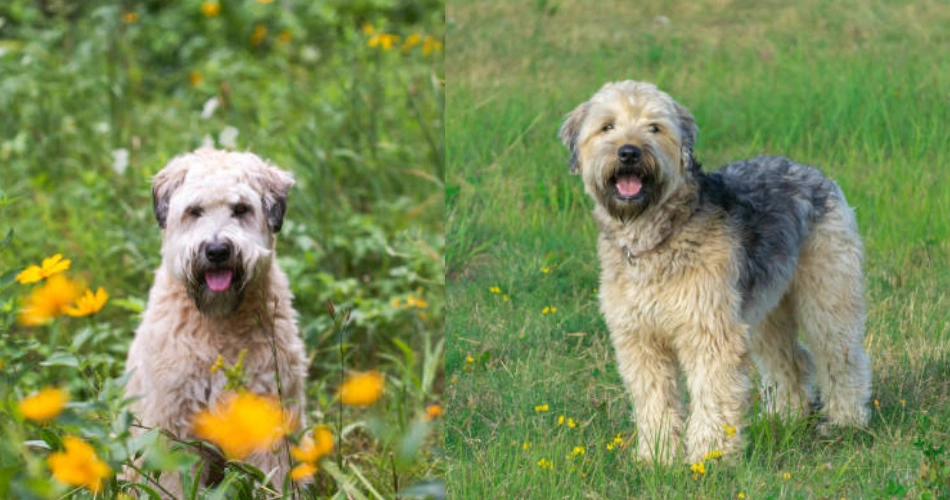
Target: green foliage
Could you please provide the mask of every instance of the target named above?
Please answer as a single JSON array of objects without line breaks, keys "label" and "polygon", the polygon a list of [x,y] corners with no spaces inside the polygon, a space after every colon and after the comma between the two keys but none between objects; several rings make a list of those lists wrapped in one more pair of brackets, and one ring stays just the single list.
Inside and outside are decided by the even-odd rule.
[{"label": "green foliage", "polygon": [[[836,4],[814,0],[778,6],[752,2],[624,2],[536,1],[492,3],[454,0],[447,5],[450,95],[446,131],[449,165],[447,179],[447,373],[449,488],[459,498],[736,498],[741,491],[746,498],[879,498],[887,495],[940,498],[945,495],[947,454],[934,456],[946,439],[950,418],[950,299],[950,234],[948,176],[950,134],[945,124],[950,73],[932,43],[950,37],[950,11],[936,4],[856,0]],[[746,453],[734,460],[707,460],[705,473],[696,477],[690,466],[656,467],[634,460],[635,425],[597,302],[596,228],[580,178],[568,175],[568,153],[556,138],[563,116],[607,82],[624,79],[653,81],[692,111],[700,128],[696,153],[709,170],[735,159],[764,154],[784,155],[820,167],[840,184],[856,213],[865,245],[868,318],[865,343],[872,358],[876,404],[868,429],[819,434],[809,422],[780,423],[761,417],[754,402],[746,432]],[[577,421],[575,429],[557,424],[560,414]],[[577,445],[586,449],[583,459],[568,456]],[[624,446],[606,449],[619,433]],[[928,414],[927,426],[914,423]]]},{"label": "green foliage", "polygon": [[[344,438],[337,465],[319,472],[312,487],[297,489],[305,497],[391,497],[412,487],[438,498],[441,487],[440,421],[424,418],[426,405],[441,403],[444,290],[442,1],[432,0],[338,2],[278,1],[13,1],[0,4],[0,217],[0,438],[0,497],[41,498],[65,495],[89,496],[50,479],[46,456],[61,448],[63,435],[81,435],[116,472],[140,451],[149,450],[142,472],[185,471],[187,498],[258,498],[265,495],[261,473],[239,462],[230,462],[219,487],[203,492],[194,481],[192,443],[180,443],[153,431],[133,440],[129,430],[134,421],[121,397],[125,355],[159,260],[160,233],[152,215],[149,179],[172,157],[205,144],[254,152],[296,175],[287,217],[278,242],[279,263],[289,276],[311,365],[308,395],[308,422],[330,424]],[[45,326],[27,328],[16,321],[25,299],[38,285],[21,285],[13,279],[24,268],[58,252],[74,262],[68,274],[86,286],[105,288],[111,296],[104,310],[88,318],[60,318]],[[376,369],[386,374],[387,392],[371,410],[336,409],[333,393],[341,378],[344,369]],[[48,385],[66,389],[72,402],[53,424],[37,425],[20,416],[17,401]],[[143,498],[163,494],[154,483],[111,480],[104,486],[105,498],[136,489]],[[351,318],[345,329],[326,312],[329,301]],[[387,49],[373,37],[382,33],[400,37]]]}]

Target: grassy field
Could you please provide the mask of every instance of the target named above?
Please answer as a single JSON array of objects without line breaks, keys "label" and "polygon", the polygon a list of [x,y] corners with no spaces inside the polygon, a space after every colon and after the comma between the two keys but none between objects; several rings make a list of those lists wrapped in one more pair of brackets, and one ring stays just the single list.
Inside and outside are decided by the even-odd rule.
[{"label": "grassy field", "polygon": [[[721,0],[690,2],[473,1],[451,0],[447,7],[447,284],[447,423],[448,485],[451,498],[950,498],[950,358],[950,190],[950,133],[946,47],[950,39],[950,7],[939,1],[754,2]],[[710,459],[700,475],[687,466],[655,467],[632,460],[635,427],[597,304],[596,231],[579,177],[568,176],[568,154],[555,136],[562,117],[609,80],[652,80],[693,111],[700,129],[696,153],[707,169],[759,153],[784,155],[820,167],[840,184],[856,211],[865,242],[868,318],[865,344],[873,360],[874,391],[873,416],[868,429],[819,436],[804,422],[784,424],[759,417],[754,396],[744,455],[733,464]]]},{"label": "grassy field", "polygon": [[[333,452],[322,461],[312,485],[286,490],[287,498],[376,498],[440,496],[442,468],[441,409],[444,313],[443,5],[440,0],[403,0],[395,2],[223,1],[11,1],[0,4],[0,368],[0,498],[89,498],[92,483],[62,480],[50,459],[70,436],[82,438],[114,473],[143,449],[152,454],[143,466],[148,473],[189,468],[194,457],[129,437],[130,417],[120,395],[125,358],[159,260],[160,231],[152,213],[150,178],[174,156],[205,144],[255,153],[296,175],[285,222],[278,239],[278,261],[290,278],[309,363],[307,423],[328,425],[335,436]],[[15,282],[19,272],[57,253],[72,262],[62,276],[110,295],[103,309],[89,317],[58,317],[41,326],[26,325],[21,312],[45,285]],[[384,394],[371,408],[341,407],[336,391],[346,373],[375,369],[385,376]],[[187,498],[275,498],[254,473],[235,460],[220,487],[188,493]],[[70,400],[61,413],[37,423],[20,403],[43,387],[63,392]],[[154,483],[128,484],[106,472],[97,498],[126,498],[125,494],[149,495]],[[328,301],[336,305],[336,318],[328,312]],[[290,436],[296,443],[304,429]]]}]

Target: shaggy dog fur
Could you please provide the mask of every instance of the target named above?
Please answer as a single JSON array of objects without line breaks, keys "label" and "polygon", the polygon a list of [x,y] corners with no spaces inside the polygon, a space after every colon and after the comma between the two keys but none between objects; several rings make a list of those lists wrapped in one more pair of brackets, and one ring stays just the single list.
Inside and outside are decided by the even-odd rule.
[{"label": "shaggy dog fur", "polygon": [[[155,217],[163,231],[162,260],[149,295],[148,304],[128,355],[126,369],[130,375],[125,394],[136,399],[132,408],[145,428],[159,427],[184,440],[193,439],[192,426],[195,413],[214,404],[223,395],[226,379],[223,373],[209,370],[220,354],[227,364],[234,364],[242,350],[246,350],[244,368],[249,392],[281,397],[284,406],[299,423],[304,402],[303,384],[306,370],[305,349],[297,328],[288,281],[278,266],[275,255],[275,236],[282,224],[288,191],[294,183],[292,175],[269,165],[253,154],[204,149],[175,158],[152,180]],[[288,456],[277,451],[253,455],[245,461],[267,472],[277,469],[277,483],[289,468]],[[221,464],[213,454],[203,453],[212,463],[206,465],[201,481],[213,482]],[[161,485],[172,492],[180,492],[180,478],[165,474]],[[282,389],[278,395],[277,372]]]},{"label": "shaggy dog fur", "polygon": [[[761,374],[767,411],[793,417],[806,414],[819,400],[812,381],[817,381],[826,425],[861,425],[867,422],[871,382],[869,359],[862,345],[865,315],[861,266],[862,248],[853,212],[839,187],[816,168],[779,157],[762,157],[729,164],[714,173],[704,173],[692,154],[698,131],[691,113],[650,83],[627,81],[608,84],[567,116],[559,136],[571,152],[570,171],[582,175],[586,191],[595,201],[593,216],[599,227],[598,253],[601,266],[600,303],[616,353],[620,372],[634,403],[640,457],[667,463],[684,452],[686,461],[697,462],[710,450],[739,451],[750,385],[746,360],[750,354]],[[690,399],[687,420],[678,369],[684,372]],[[796,337],[800,328],[808,349]]]}]

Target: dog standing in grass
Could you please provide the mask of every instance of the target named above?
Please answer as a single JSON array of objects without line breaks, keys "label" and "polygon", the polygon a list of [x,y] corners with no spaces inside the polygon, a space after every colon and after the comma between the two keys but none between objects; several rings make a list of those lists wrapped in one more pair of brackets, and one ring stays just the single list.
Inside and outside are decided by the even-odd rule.
[{"label": "dog standing in grass", "polygon": [[[305,348],[298,331],[288,281],[276,262],[275,236],[282,226],[288,192],[294,182],[293,177],[252,154],[203,149],[174,158],[153,180],[154,215],[163,231],[161,264],[156,273],[146,309],[127,358],[126,371],[131,372],[125,395],[138,398],[132,408],[145,428],[159,427],[184,440],[195,439],[192,429],[195,413],[214,405],[223,394],[227,380],[223,372],[210,370],[220,354],[227,364],[235,364],[241,351],[246,351],[243,366],[249,392],[280,397],[290,417],[299,422],[304,404]],[[277,470],[274,479],[279,486],[290,464],[284,449],[252,455],[246,461],[267,473]],[[221,461],[209,453],[202,453],[208,461],[201,480],[207,484],[220,474]],[[179,494],[181,480],[173,475],[162,477],[162,487]]]},{"label": "dog standing in grass", "polygon": [[[761,372],[766,410],[786,417],[804,416],[820,396],[826,424],[859,426],[867,423],[871,382],[869,359],[862,345],[865,315],[862,276],[862,247],[853,213],[839,187],[816,168],[778,157],[764,157],[732,163],[715,172],[704,173],[692,154],[698,131],[691,113],[650,83],[627,81],[609,83],[568,115],[558,134],[571,153],[570,170],[582,176],[586,192],[595,200],[593,215],[599,227],[598,251],[601,268],[600,303],[617,356],[620,373],[633,400],[638,433],[638,453],[644,459],[669,462],[684,452],[686,461],[699,462],[709,451],[739,451],[750,383],[746,363],[749,354]],[[681,393],[678,366],[683,369],[690,402],[687,420]],[[809,349],[796,339],[799,328]]]}]

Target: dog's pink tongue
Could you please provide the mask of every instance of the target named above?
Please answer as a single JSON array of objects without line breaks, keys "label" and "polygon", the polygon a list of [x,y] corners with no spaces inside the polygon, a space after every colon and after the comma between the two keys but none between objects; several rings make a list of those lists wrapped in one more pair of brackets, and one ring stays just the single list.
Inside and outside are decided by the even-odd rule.
[{"label": "dog's pink tongue", "polygon": [[227,290],[230,286],[233,274],[231,269],[208,271],[205,275],[206,283],[211,290],[215,292],[219,292]]},{"label": "dog's pink tongue", "polygon": [[617,178],[616,186],[619,194],[626,197],[636,196],[640,191],[642,187],[642,183],[640,178],[636,176],[625,176]]}]

